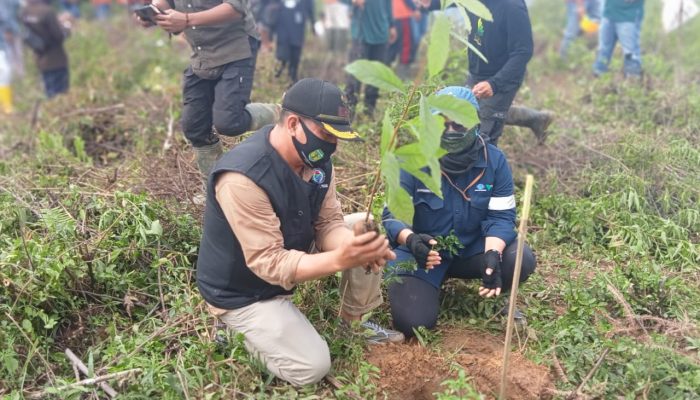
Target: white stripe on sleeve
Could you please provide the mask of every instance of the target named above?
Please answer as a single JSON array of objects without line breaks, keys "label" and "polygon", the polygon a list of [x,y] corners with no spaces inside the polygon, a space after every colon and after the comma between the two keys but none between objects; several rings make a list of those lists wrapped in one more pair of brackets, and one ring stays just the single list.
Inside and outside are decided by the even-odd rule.
[{"label": "white stripe on sleeve", "polygon": [[516,204],[514,194],[506,197],[491,197],[489,202],[488,209],[498,211],[507,210],[515,208]]}]

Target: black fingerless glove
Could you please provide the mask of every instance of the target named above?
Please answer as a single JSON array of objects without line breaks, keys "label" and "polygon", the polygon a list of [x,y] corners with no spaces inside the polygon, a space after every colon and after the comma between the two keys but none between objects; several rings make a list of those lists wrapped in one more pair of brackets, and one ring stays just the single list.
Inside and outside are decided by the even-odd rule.
[{"label": "black fingerless glove", "polygon": [[428,243],[434,238],[427,234],[420,234],[412,233],[407,237],[406,244],[407,247],[413,255],[417,263],[420,268],[426,268],[427,259],[428,255],[432,248],[432,246]]},{"label": "black fingerless glove", "polygon": [[[484,262],[481,267],[482,285],[484,288],[493,289],[502,288],[501,267],[501,253],[496,250],[490,250],[484,253]],[[487,269],[492,269],[492,273],[487,276]]]}]

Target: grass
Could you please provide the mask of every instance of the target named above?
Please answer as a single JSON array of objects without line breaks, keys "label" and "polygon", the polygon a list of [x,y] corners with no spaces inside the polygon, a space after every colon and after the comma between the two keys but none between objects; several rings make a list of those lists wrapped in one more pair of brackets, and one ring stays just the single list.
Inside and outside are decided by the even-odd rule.
[{"label": "grass", "polygon": [[[154,31],[142,32],[117,19],[103,26],[83,24],[67,43],[72,63],[72,93],[41,105],[34,126],[30,121],[40,92],[35,71],[16,85],[18,115],[0,120],[0,333],[0,396],[11,399],[72,380],[74,373],[62,353],[66,346],[75,351],[96,374],[138,368],[144,371],[118,388],[122,398],[349,398],[353,393],[366,398],[382,398],[377,369],[365,361],[363,340],[341,328],[336,317],[340,297],[337,280],[330,278],[301,285],[293,298],[329,343],[341,389],[325,384],[297,389],[271,378],[245,350],[240,337],[231,334],[225,347],[212,342],[213,328],[192,279],[200,232],[201,210],[190,202],[190,194],[198,190],[192,155],[177,128],[180,104],[180,73],[186,62],[187,50],[179,41]],[[698,320],[700,316],[700,194],[696,184],[700,179],[700,82],[696,79],[700,70],[700,19],[667,36],[660,32],[659,3],[650,0],[642,34],[646,77],[642,83],[624,81],[617,71],[594,81],[589,71],[594,56],[582,40],[575,43],[570,60],[561,64],[556,55],[564,5],[539,1],[531,11],[538,52],[530,64],[528,79],[517,101],[554,110],[558,115],[547,146],[536,147],[529,131],[508,127],[500,144],[511,161],[517,186],[523,186],[525,173],[534,173],[538,181],[530,241],[538,256],[538,270],[522,288],[521,303],[526,306],[529,323],[523,348],[528,358],[551,367],[556,377],[557,398],[578,387],[606,349],[604,362],[581,389],[583,396],[607,398],[697,398],[700,388]],[[371,171],[376,162],[378,121],[363,120],[358,126],[371,137],[367,145],[344,145],[337,157],[339,189],[347,213],[363,207]],[[502,325],[492,318],[501,303],[479,300],[473,283],[448,282],[439,324],[501,333]],[[254,99],[277,102],[286,84],[272,80],[271,54],[260,55]],[[455,368],[437,398],[478,398],[469,376]],[[302,71],[319,71],[323,51],[306,51]],[[440,331],[420,334],[426,347],[440,353]],[[462,82],[463,70],[452,64],[444,82]],[[78,398],[90,395],[79,391],[65,391],[55,397]],[[386,304],[374,316],[388,323]],[[163,148],[169,132],[174,132],[172,147]],[[620,71],[619,53],[610,70]]]}]

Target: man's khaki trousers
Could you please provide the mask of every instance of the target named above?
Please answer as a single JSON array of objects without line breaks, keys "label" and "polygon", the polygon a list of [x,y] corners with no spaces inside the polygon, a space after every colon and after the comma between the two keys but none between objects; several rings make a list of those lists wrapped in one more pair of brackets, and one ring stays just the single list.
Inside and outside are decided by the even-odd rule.
[{"label": "man's khaki trousers", "polygon": [[[274,298],[254,303],[245,307],[233,310],[221,310],[210,308],[211,312],[233,330],[244,335],[246,348],[264,363],[268,370],[276,376],[297,386],[317,383],[329,372],[331,364],[329,349],[325,341],[318,333],[305,316],[293,303],[290,296],[279,296]],[[367,274],[362,266],[342,272],[340,291],[342,302],[342,311],[353,316],[357,316],[367,313],[381,304],[382,299],[380,286],[382,275],[373,273]],[[345,216],[345,222],[350,226],[364,217],[364,212]]]}]

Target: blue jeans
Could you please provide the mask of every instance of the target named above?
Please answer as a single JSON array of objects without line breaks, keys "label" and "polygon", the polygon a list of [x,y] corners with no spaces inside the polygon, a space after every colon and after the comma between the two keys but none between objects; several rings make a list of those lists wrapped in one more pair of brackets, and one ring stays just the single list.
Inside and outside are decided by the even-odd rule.
[{"label": "blue jeans", "polygon": [[111,5],[109,4],[100,4],[94,6],[94,15],[97,20],[104,20],[110,17]]},{"label": "blue jeans", "polygon": [[597,57],[593,67],[593,71],[595,75],[600,75],[608,71],[608,67],[617,41],[619,41],[623,51],[624,59],[623,71],[626,76],[640,76],[642,72],[640,41],[640,36],[642,17],[641,14],[636,21],[628,22],[614,22],[609,19],[604,17],[601,22],[599,30],[599,41]]},{"label": "blue jeans", "polygon": [[46,95],[49,99],[54,97],[59,94],[67,92],[69,88],[69,72],[68,68],[61,68],[48,71],[43,71],[42,74]]},{"label": "blue jeans", "polygon": [[[568,54],[568,50],[571,44],[580,34],[580,21],[575,1],[567,1],[566,8],[567,21],[560,49],[560,54],[561,58],[566,58]],[[601,8],[598,0],[585,0],[584,5],[587,16],[592,20],[600,20]]]}]

